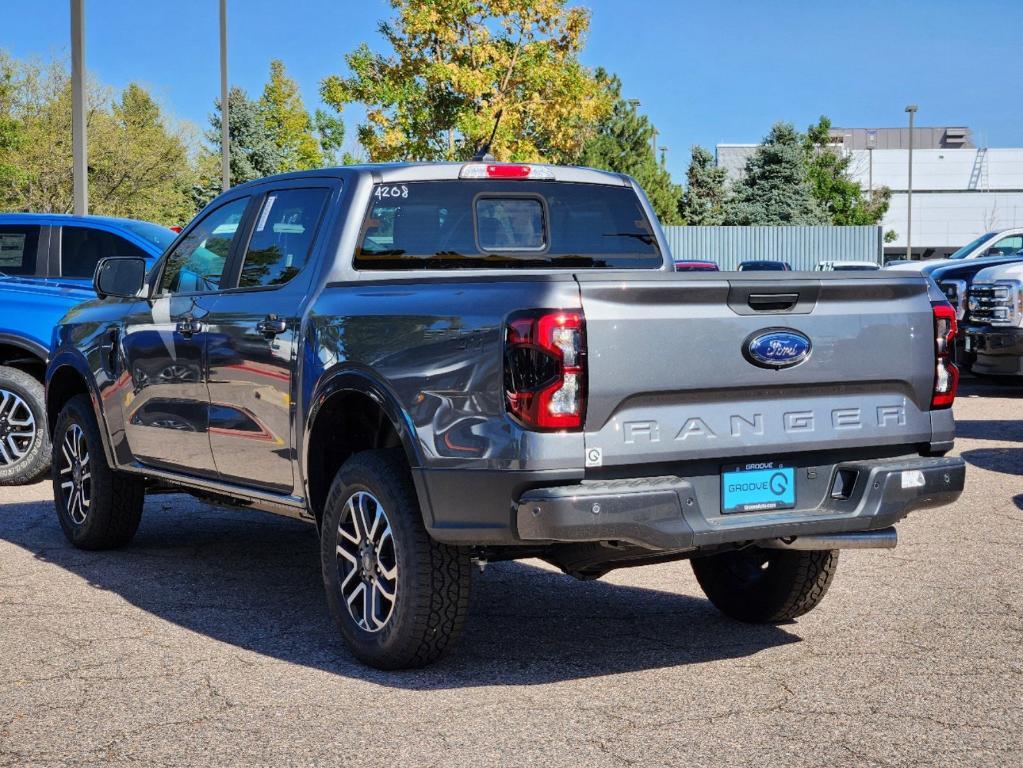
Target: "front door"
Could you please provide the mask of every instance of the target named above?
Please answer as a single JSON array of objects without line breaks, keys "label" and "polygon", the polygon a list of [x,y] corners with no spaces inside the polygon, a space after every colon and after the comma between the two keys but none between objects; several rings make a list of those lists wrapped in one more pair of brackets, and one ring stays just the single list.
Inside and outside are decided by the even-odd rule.
[{"label": "front door", "polygon": [[233,287],[220,294],[208,321],[209,332],[207,346],[210,400],[210,439],[216,467],[222,479],[284,493],[293,491],[295,388],[295,371],[301,308],[310,289],[316,233],[332,190],[327,187],[285,187],[268,192],[261,198],[248,244],[225,284]]},{"label": "front door", "polygon": [[159,267],[160,274],[151,299],[139,302],[126,319],[121,341],[125,366],[131,382],[121,399],[126,440],[134,457],[143,463],[210,476],[216,475],[209,438],[209,393],[207,377],[206,349],[209,338],[209,317],[218,300],[217,292],[230,254],[239,233],[249,198],[237,198],[219,207],[192,226]]}]

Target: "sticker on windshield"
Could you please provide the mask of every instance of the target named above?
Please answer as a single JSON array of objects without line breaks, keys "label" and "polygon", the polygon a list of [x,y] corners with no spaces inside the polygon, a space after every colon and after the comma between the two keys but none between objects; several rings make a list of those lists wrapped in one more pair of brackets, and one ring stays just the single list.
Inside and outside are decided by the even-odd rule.
[{"label": "sticker on windshield", "polygon": [[265,226],[274,203],[276,199],[276,195],[270,195],[267,199],[260,217],[256,230],[258,232],[262,232]]},{"label": "sticker on windshield", "polygon": [[378,185],[374,191],[374,196],[379,200],[386,198],[408,198],[409,192],[407,185]]}]

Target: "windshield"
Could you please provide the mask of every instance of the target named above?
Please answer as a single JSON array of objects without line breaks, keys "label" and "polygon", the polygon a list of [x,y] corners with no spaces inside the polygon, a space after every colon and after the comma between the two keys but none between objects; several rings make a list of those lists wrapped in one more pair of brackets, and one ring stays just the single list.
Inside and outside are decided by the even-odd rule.
[{"label": "windshield", "polygon": [[957,250],[948,257],[950,259],[960,259],[964,258],[984,242],[996,236],[998,232],[988,232],[966,245]]},{"label": "windshield", "polygon": [[169,229],[153,223],[142,221],[124,221],[120,223],[124,228],[158,247],[161,252],[165,250],[174,240],[178,234]]},{"label": "windshield", "polygon": [[482,180],[457,180],[376,185],[354,264],[359,269],[374,269],[559,268],[660,268],[663,262],[652,227],[635,192],[629,187],[576,183]]}]

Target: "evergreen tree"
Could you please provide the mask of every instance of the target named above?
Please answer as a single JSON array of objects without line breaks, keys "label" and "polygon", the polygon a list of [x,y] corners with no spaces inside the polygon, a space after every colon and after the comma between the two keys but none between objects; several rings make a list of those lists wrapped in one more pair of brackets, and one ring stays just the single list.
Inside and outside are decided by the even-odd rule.
[{"label": "evergreen tree", "polygon": [[727,197],[726,178],[726,170],[715,165],[713,155],[703,147],[695,145],[691,148],[691,160],[687,174],[687,184],[680,208],[681,219],[688,225],[721,225],[725,218],[725,206]]},{"label": "evergreen tree", "polygon": [[286,74],[283,62],[275,59],[271,61],[270,78],[265,86],[259,105],[267,131],[278,152],[278,163],[276,173],[320,167],[324,163],[319,143],[313,132],[313,123],[302,102],[297,83]]},{"label": "evergreen tree", "polygon": [[816,124],[809,127],[803,141],[808,180],[811,186],[812,193],[833,224],[840,225],[867,225],[880,223],[890,204],[891,192],[888,187],[877,188],[870,197],[865,196],[859,184],[850,178],[849,169],[852,157],[843,154],[830,145],[831,121],[823,115]]},{"label": "evergreen tree", "polygon": [[807,179],[806,159],[801,136],[790,123],[777,123],[747,161],[742,178],[733,185],[733,195],[726,208],[725,223],[732,225],[815,225],[828,223],[828,217],[819,204]]},{"label": "evergreen tree", "polygon": [[667,170],[657,162],[652,149],[652,142],[655,130],[648,118],[638,113],[635,107],[621,96],[621,80],[599,68],[594,75],[606,91],[613,106],[610,112],[595,124],[592,136],[586,141],[576,161],[580,165],[627,174],[635,178],[647,195],[662,224],[680,224],[679,207],[681,188],[673,182]]},{"label": "evergreen tree", "polygon": [[[229,157],[231,186],[278,173],[282,165],[282,153],[269,129],[259,102],[249,99],[244,90],[233,85],[228,92],[230,153]],[[220,193],[222,185],[220,172],[212,172],[213,162],[208,157],[200,159],[200,174],[202,178],[194,193],[196,202],[200,207]],[[215,103],[215,112],[210,115],[210,126],[206,136],[213,150],[208,154],[215,158],[221,154],[221,108],[219,98]]]}]

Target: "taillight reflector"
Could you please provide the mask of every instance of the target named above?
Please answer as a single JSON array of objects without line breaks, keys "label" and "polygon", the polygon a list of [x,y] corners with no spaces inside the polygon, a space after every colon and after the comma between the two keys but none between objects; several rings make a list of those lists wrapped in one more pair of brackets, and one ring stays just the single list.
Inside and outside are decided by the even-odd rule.
[{"label": "taillight reflector", "polygon": [[586,386],[586,364],[585,325],[582,313],[574,310],[520,314],[509,320],[506,330],[505,369],[505,394],[508,411],[527,428],[540,430],[577,430],[582,428],[585,412]]},{"label": "taillight reflector", "polygon": [[959,377],[958,368],[951,359],[955,346],[955,339],[958,329],[955,309],[948,303],[936,303],[932,305],[934,328],[935,362],[935,373],[931,404],[931,409],[946,408],[953,404],[956,394]]}]

